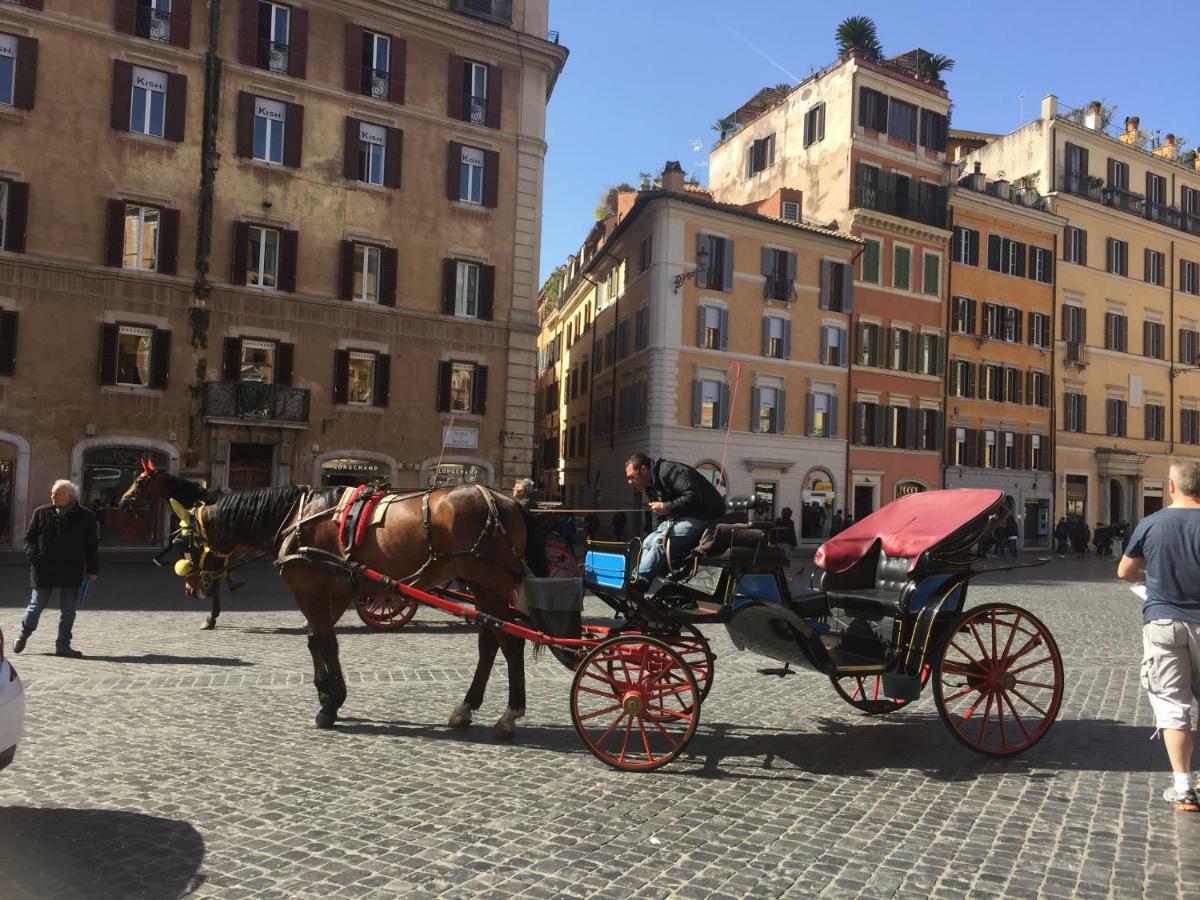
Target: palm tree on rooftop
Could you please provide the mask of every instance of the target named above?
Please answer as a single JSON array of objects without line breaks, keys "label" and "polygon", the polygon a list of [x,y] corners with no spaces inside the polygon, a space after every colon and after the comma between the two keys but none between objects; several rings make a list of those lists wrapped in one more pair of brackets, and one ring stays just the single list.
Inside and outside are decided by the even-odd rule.
[{"label": "palm tree on rooftop", "polygon": [[943,54],[929,54],[919,50],[917,64],[917,77],[929,82],[938,83],[943,83],[943,74],[953,69],[955,65],[955,60]]},{"label": "palm tree on rooftop", "polygon": [[839,58],[845,59],[852,49],[864,58],[873,61],[882,60],[883,52],[877,36],[877,29],[873,20],[865,16],[852,16],[843,20],[836,28],[835,37],[838,47]]}]

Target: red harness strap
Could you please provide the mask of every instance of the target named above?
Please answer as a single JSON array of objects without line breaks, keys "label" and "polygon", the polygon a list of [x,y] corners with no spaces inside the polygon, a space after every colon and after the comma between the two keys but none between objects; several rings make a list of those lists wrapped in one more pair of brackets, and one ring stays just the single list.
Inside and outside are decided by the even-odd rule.
[{"label": "red harness strap", "polygon": [[344,507],[339,524],[338,538],[344,553],[348,554],[362,543],[374,509],[379,502],[387,495],[388,491],[376,489],[373,485],[359,485],[354,491]]}]

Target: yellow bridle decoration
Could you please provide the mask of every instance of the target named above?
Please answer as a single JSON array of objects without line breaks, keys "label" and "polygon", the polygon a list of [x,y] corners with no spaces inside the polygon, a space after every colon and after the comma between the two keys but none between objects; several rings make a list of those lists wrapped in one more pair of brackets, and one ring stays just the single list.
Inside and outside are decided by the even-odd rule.
[{"label": "yellow bridle decoration", "polygon": [[[231,554],[216,551],[210,546],[203,520],[203,504],[194,516],[191,512],[175,499],[171,498],[169,502],[180,522],[180,535],[190,540],[191,530],[194,524],[199,534],[201,550],[198,568],[189,558],[180,559],[174,566],[175,574],[181,577],[187,577],[195,575],[214,577],[218,580],[228,575]],[[210,554],[223,562],[220,572],[215,575],[204,570],[205,563]]]}]

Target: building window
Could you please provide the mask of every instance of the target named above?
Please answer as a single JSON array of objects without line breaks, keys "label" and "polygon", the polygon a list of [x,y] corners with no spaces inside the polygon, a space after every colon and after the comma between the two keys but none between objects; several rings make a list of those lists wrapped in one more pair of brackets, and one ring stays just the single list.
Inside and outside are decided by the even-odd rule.
[{"label": "building window", "polygon": [[239,341],[241,350],[239,373],[239,381],[272,384],[275,380],[275,365],[277,346],[275,342],[249,339],[244,338]]},{"label": "building window", "polygon": [[144,271],[158,271],[158,245],[160,222],[160,210],[154,207],[150,207],[126,204],[125,211],[124,244],[122,263],[123,268]]},{"label": "building window", "polygon": [[1085,324],[1085,313],[1082,307],[1076,306],[1063,306],[1063,340],[1069,343],[1082,343],[1086,341]]},{"label": "building window", "polygon": [[900,371],[911,371],[913,358],[913,337],[910,330],[904,328],[892,327],[889,331],[890,340],[887,364],[889,368]]},{"label": "building window", "polygon": [[1026,401],[1030,406],[1049,407],[1049,380],[1046,373],[1032,370],[1027,373],[1027,394]]},{"label": "building window", "polygon": [[909,449],[909,425],[910,419],[915,423],[915,419],[911,419],[913,413],[908,407],[898,406],[888,406],[887,436],[886,445],[895,448]]},{"label": "building window", "polygon": [[1165,328],[1162,323],[1146,322],[1144,326],[1144,355],[1152,358],[1165,359]]},{"label": "building window", "polygon": [[710,306],[700,306],[701,323],[700,346],[707,349],[723,349],[722,321],[724,317],[724,311],[718,307]]},{"label": "building window", "polygon": [[1106,434],[1110,436],[1125,437],[1127,432],[1127,404],[1125,400],[1110,398],[1106,404]]},{"label": "building window", "polygon": [[471,147],[463,146],[461,156],[459,187],[459,197],[461,201],[477,204],[483,204],[483,186],[485,166],[485,154],[483,150]]},{"label": "building window", "polygon": [[1065,233],[1064,250],[1064,261],[1081,265],[1086,265],[1086,231],[1082,229],[1068,226]]},{"label": "building window", "polygon": [[637,311],[635,323],[635,350],[641,350],[646,349],[649,344],[649,338],[650,310],[648,306],[642,306]]},{"label": "building window", "polygon": [[[732,243],[724,238],[709,234],[699,234],[697,245],[697,286],[717,291],[728,291],[732,289],[732,266],[733,248]],[[610,272],[610,296],[615,296],[617,283],[616,274],[618,270],[615,266]],[[726,262],[730,263],[727,271]]]},{"label": "building window", "polygon": [[825,103],[821,102],[808,109],[805,115],[803,144],[806,148],[817,142],[823,140],[825,127]]},{"label": "building window", "polygon": [[1145,408],[1145,439],[1159,441],[1164,440],[1165,424],[1165,408],[1158,404],[1147,404]]},{"label": "building window", "polygon": [[1044,313],[1030,312],[1029,317],[1029,342],[1035,347],[1048,348],[1050,344],[1050,317]]},{"label": "building window", "polygon": [[955,333],[962,334],[975,334],[976,322],[975,300],[960,296],[953,299],[953,313],[952,326]]},{"label": "building window", "polygon": [[883,407],[873,403],[860,402],[855,405],[855,443],[864,446],[883,446],[884,433]]},{"label": "building window", "polygon": [[382,249],[375,246],[356,244],[354,248],[354,267],[352,291],[352,298],[357,301],[379,303],[380,290]]},{"label": "building window", "polygon": [[1052,255],[1050,250],[1036,246],[1030,248],[1030,256],[1029,277],[1041,283],[1052,283]]},{"label": "building window", "polygon": [[1200,294],[1200,277],[1198,277],[1198,270],[1200,270],[1196,263],[1186,260],[1181,260],[1180,269],[1180,290],[1187,293],[1194,294]]},{"label": "building window", "polygon": [[911,290],[911,268],[912,252],[911,248],[899,245],[895,245],[893,249],[893,271],[892,286],[904,290]]},{"label": "building window", "polygon": [[965,398],[974,397],[974,380],[973,365],[967,360],[955,360],[951,362],[950,377],[950,395]]},{"label": "building window", "polygon": [[1148,249],[1145,252],[1144,280],[1149,283],[1161,286],[1164,285],[1164,256],[1161,252]]},{"label": "building window", "polygon": [[820,392],[816,392],[810,395],[811,412],[809,418],[809,436],[826,438],[836,436],[832,418],[832,412],[836,405],[836,398],[831,394]]},{"label": "building window", "polygon": [[752,141],[748,148],[747,159],[747,178],[772,166],[774,161],[775,147],[775,135],[771,133],[768,137]]},{"label": "building window", "polygon": [[1179,332],[1179,358],[1181,362],[1190,365],[1196,365],[1198,360],[1198,344],[1200,344],[1200,335],[1192,328],[1181,328]]},{"label": "building window", "polygon": [[1010,432],[1003,432],[1002,458],[1001,460],[1003,468],[1017,468],[1016,434]]},{"label": "building window", "polygon": [[1041,470],[1045,468],[1046,461],[1043,444],[1043,435],[1031,434],[1028,436],[1030,451],[1027,463],[1028,468],[1032,470]]},{"label": "building window", "polygon": [[984,303],[982,308],[983,314],[983,325],[981,335],[1001,340],[1003,336],[1003,307],[994,303]]},{"label": "building window", "polygon": [[1086,398],[1082,393],[1072,392],[1066,392],[1064,396],[1064,430],[1079,433],[1086,431]]},{"label": "building window", "polygon": [[352,405],[372,405],[375,379],[376,353],[361,351],[350,351],[347,388],[347,402]]},{"label": "building window", "polygon": [[821,361],[824,365],[835,366],[845,366],[845,330],[837,326],[822,326],[822,338]]},{"label": "building window", "polygon": [[778,406],[781,392],[774,388],[764,387],[757,388],[758,400],[755,412],[756,426],[755,430],[761,433],[776,433],[780,432]]},{"label": "building window", "polygon": [[9,211],[8,207],[9,195],[9,183],[0,179],[0,249],[7,249],[6,240],[6,229],[9,218]]},{"label": "building window", "polygon": [[1109,187],[1122,191],[1127,191],[1129,184],[1129,168],[1127,164],[1117,160],[1109,159]]},{"label": "building window", "polygon": [[939,375],[942,371],[942,337],[936,334],[922,333],[918,339],[918,349],[917,370],[920,374],[933,375]]},{"label": "building window", "polygon": [[255,98],[254,104],[253,159],[276,164],[282,164],[286,115],[285,104],[262,98]]},{"label": "building window", "polygon": [[983,438],[983,450],[982,454],[981,465],[986,468],[996,468],[998,463],[997,432],[994,430],[986,430],[982,432]]},{"label": "building window", "polygon": [[116,383],[121,385],[150,386],[151,358],[154,330],[150,328],[127,326],[118,326]]},{"label": "building window", "polygon": [[291,12],[289,7],[268,2],[259,2],[258,44],[257,67],[285,74],[289,73],[289,39]]},{"label": "building window", "polygon": [[638,249],[638,274],[644,272],[652,265],[652,235],[648,235],[639,242]]},{"label": "building window", "polygon": [[910,143],[916,143],[917,137],[917,108],[910,104],[891,98],[889,104],[888,131],[891,136]]},{"label": "building window", "polygon": [[454,315],[465,317],[479,317],[479,283],[480,267],[473,263],[458,261],[456,265],[455,294]]},{"label": "building window", "polygon": [[1180,438],[1181,442],[1194,445],[1200,443],[1200,412],[1195,409],[1181,409],[1180,416]]},{"label": "building window", "polygon": [[1003,307],[1003,339],[1008,342],[1020,342],[1022,338],[1022,324],[1023,314],[1021,309],[1013,307]]},{"label": "building window", "polygon": [[775,316],[764,317],[764,356],[777,359],[786,359],[788,355],[787,350],[787,329],[788,321]]},{"label": "building window", "polygon": [[881,365],[883,334],[881,325],[873,323],[866,323],[860,322],[858,338],[858,352],[857,365],[876,367]]},{"label": "building window", "polygon": [[359,137],[358,142],[358,161],[357,168],[359,181],[380,186],[384,185],[385,162],[387,153],[387,128],[358,122]]},{"label": "building window", "polygon": [[247,286],[276,288],[278,281],[280,232],[276,230],[250,225],[248,229]]},{"label": "building window", "polygon": [[801,222],[801,210],[800,203],[793,201],[782,201],[781,216],[785,221],[797,222]]},{"label": "building window", "polygon": [[6,34],[0,34],[0,104],[14,106],[17,56],[18,52],[18,39],[14,36]]},{"label": "building window", "polygon": [[966,428],[956,427],[953,433],[953,460],[955,465],[960,466],[966,466],[975,464],[973,460],[968,460],[968,434]]},{"label": "building window", "polygon": [[1114,238],[1110,238],[1107,245],[1108,249],[1107,271],[1111,273],[1126,276],[1128,272],[1128,243]]},{"label": "building window", "polygon": [[450,412],[472,412],[472,404],[473,384],[476,366],[470,363],[455,362],[450,365]]},{"label": "building window", "polygon": [[465,90],[463,119],[474,124],[485,125],[487,118],[488,66],[471,61],[464,61],[464,86]]},{"label": "building window", "polygon": [[1128,317],[1124,315],[1110,312],[1105,314],[1105,348],[1122,352],[1127,352]]},{"label": "building window", "polygon": [[923,293],[928,296],[939,297],[940,293],[941,258],[938,254],[926,252],[923,255]]},{"label": "building window", "polygon": [[1009,403],[1014,403],[1019,404],[1023,402],[1023,397],[1021,389],[1021,375],[1020,370],[1014,367],[1004,367],[1003,371],[1004,389],[1004,400]]},{"label": "building window", "polygon": [[871,238],[865,238],[861,267],[861,281],[878,285],[881,281],[881,263],[882,241]]},{"label": "building window", "polygon": [[390,58],[391,42],[389,37],[364,30],[362,40],[362,94],[384,100],[390,99]]},{"label": "building window", "polygon": [[782,301],[791,301],[793,297],[793,284],[796,268],[796,255],[792,252],[774,248],[765,248],[763,256],[764,298]]},{"label": "building window", "polygon": [[981,381],[979,398],[993,401],[1002,402],[1004,386],[1003,381],[1003,367],[995,364],[986,364],[981,366]]},{"label": "building window", "polygon": [[167,88],[167,76],[163,73],[133,65],[132,70],[132,80],[130,122],[130,132],[156,137],[164,137]]},{"label": "building window", "polygon": [[979,253],[979,231],[960,226],[956,226],[953,235],[953,261],[961,264],[977,266]]},{"label": "building window", "polygon": [[698,425],[703,428],[720,428],[722,423],[721,397],[723,385],[718,381],[700,380],[699,420]]}]

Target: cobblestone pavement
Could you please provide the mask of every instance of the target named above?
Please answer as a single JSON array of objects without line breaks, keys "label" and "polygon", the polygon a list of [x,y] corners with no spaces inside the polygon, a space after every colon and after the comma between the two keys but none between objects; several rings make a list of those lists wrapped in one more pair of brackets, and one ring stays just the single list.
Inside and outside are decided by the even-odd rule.
[{"label": "cobblestone pavement", "polygon": [[[960,746],[942,725],[929,696],[889,718],[865,718],[838,700],[827,680],[809,672],[784,678],[761,676],[762,659],[736,652],[722,628],[709,631],[720,660],[700,728],[683,756],[664,770],[640,775],[610,771],[582,748],[568,720],[568,674],[546,653],[529,663],[530,710],[513,745],[493,742],[490,725],[505,706],[503,665],[473,729],[452,732],[445,719],[466,688],[474,658],[473,635],[440,613],[425,610],[403,634],[375,633],[346,618],[340,637],[350,690],[345,721],[332,733],[312,727],[316,705],[301,620],[269,570],[253,573],[212,633],[198,630],[204,615],[181,597],[176,580],[143,564],[109,567],[77,621],[76,640],[87,660],[53,658],[54,609],[16,663],[29,693],[27,734],[13,766],[0,775],[0,897],[31,897],[494,897],[1098,897],[1183,896],[1200,874],[1200,817],[1174,813],[1157,798],[1169,778],[1162,743],[1150,741],[1150,709],[1138,686],[1139,618],[1136,599],[1112,579],[1112,564],[1058,559],[1048,568],[980,583],[971,599],[1016,601],[1045,618],[1066,659],[1067,691],[1060,720],[1045,740],[1019,759],[989,761]],[[25,591],[21,567],[0,567],[0,621],[12,644]]]}]

